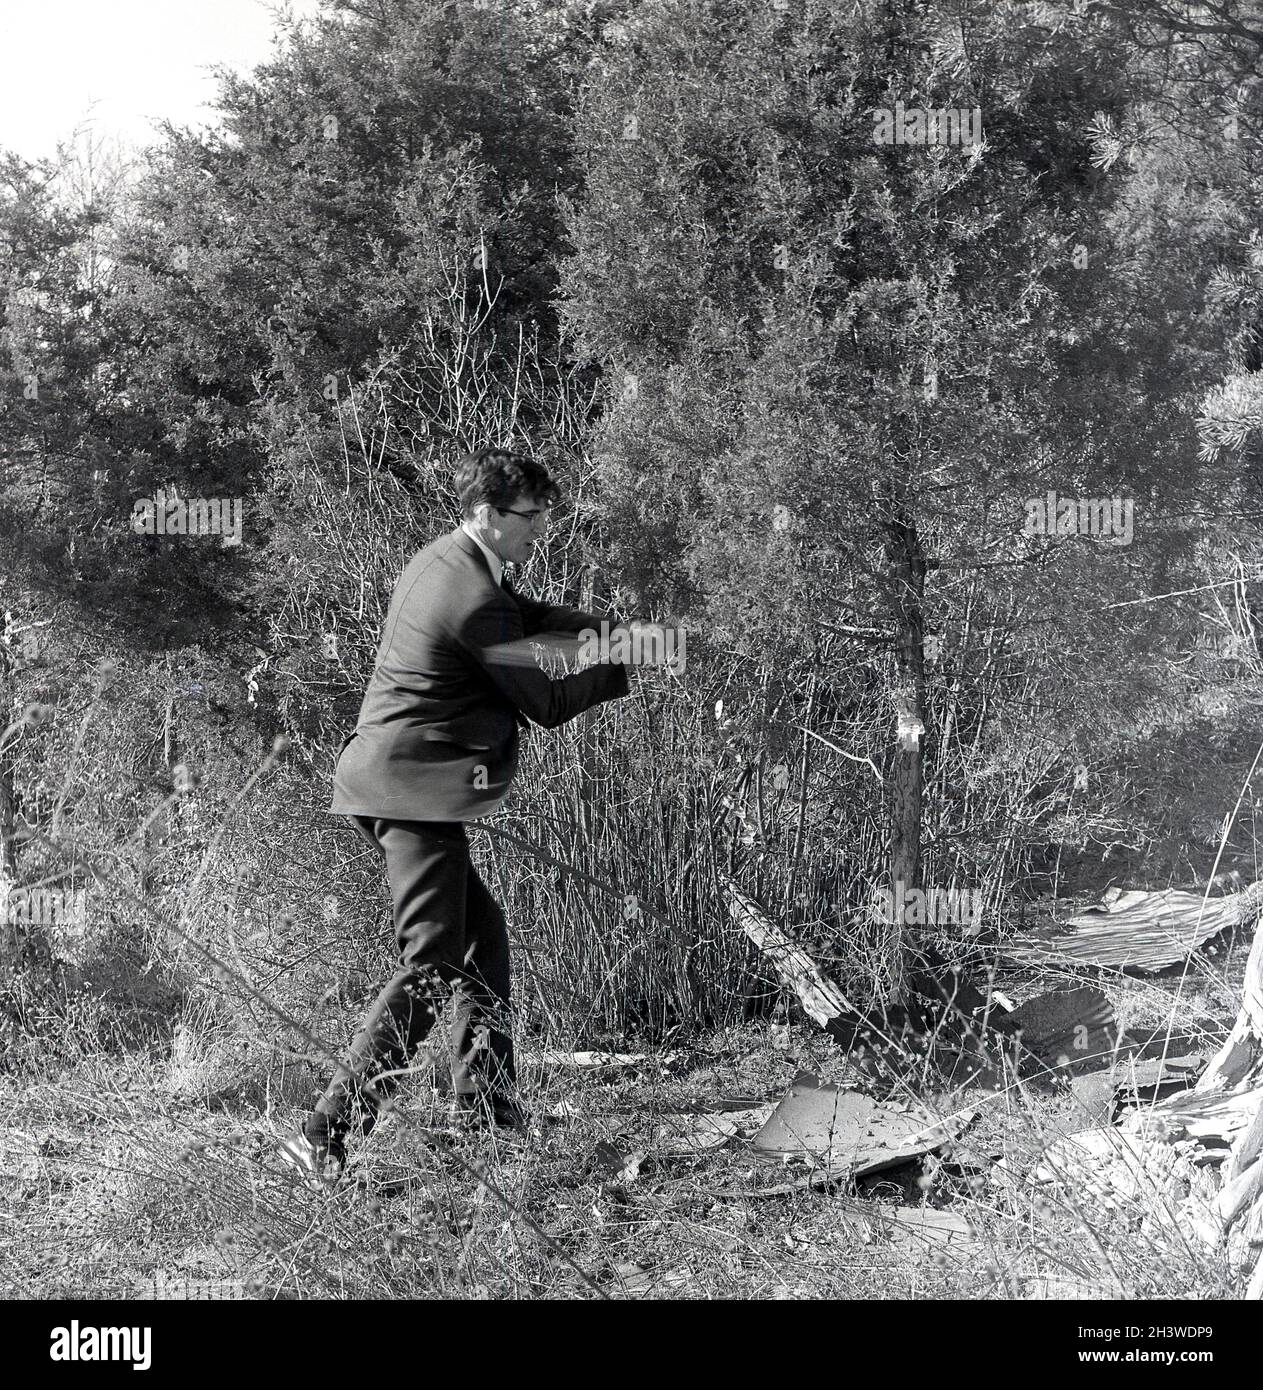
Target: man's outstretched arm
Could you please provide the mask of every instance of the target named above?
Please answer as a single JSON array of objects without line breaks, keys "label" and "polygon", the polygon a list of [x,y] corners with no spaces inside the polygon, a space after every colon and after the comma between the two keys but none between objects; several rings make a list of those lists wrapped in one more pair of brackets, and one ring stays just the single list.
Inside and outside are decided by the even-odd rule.
[{"label": "man's outstretched arm", "polygon": [[563,606],[541,603],[512,589],[510,595],[517,605],[522,617],[523,635],[529,637],[544,632],[553,632],[577,634],[588,628],[599,633],[602,621],[608,622],[611,629],[621,624],[621,619],[612,614],[603,619],[598,616]]},{"label": "man's outstretched arm", "polygon": [[[469,615],[452,636],[464,652],[480,668],[515,707],[534,723],[549,728],[557,727],[599,703],[629,694],[628,674],[625,665],[603,663],[555,680],[533,664],[519,665],[497,660],[492,649],[505,646],[530,634],[523,630],[525,619],[516,613],[507,616],[502,604],[489,601]],[[579,622],[576,632],[597,621],[574,610],[554,609],[547,605],[537,605],[550,613],[568,614]]]}]

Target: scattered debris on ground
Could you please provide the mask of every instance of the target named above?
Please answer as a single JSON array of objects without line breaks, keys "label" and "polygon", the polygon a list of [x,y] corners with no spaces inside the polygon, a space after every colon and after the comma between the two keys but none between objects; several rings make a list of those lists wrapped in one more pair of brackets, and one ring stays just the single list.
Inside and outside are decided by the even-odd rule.
[{"label": "scattered debris on ground", "polygon": [[[1171,1218],[1180,1231],[1214,1247],[1223,1246],[1246,1279],[1248,1298],[1263,1298],[1263,929],[1256,929],[1244,980],[1242,1005],[1229,1036],[1206,1067],[1170,1033],[1131,1038],[1120,1028],[1107,995],[1092,985],[1045,993],[1011,1010],[926,951],[912,963],[904,1002],[878,1010],[858,1008],[750,898],[730,882],[724,885],[728,910],[816,1022],[845,1048],[872,1054],[895,1075],[900,1061],[920,1055],[925,1069],[959,1084],[962,1065],[975,1088],[1000,1088],[1029,1079],[1055,1079],[1070,1086],[1089,1125],[1054,1139],[1023,1172],[1007,1154],[996,1162],[991,1179],[1068,1192],[1103,1209],[1140,1203],[1152,1223]],[[862,1090],[843,1090],[801,1072],[751,1147],[782,1157],[796,1150],[819,1161],[814,1172],[750,1195],[771,1196],[806,1188],[825,1189],[914,1157],[924,1157],[956,1138],[975,1113],[966,1109],[912,1135],[923,1116],[915,1103],[895,1108]],[[1111,893],[1103,906],[1070,921],[1074,933],[1051,943],[1020,942],[1003,950],[1010,959],[1047,965],[1053,961],[1155,972],[1185,959],[1219,932],[1255,920],[1263,903],[1262,881],[1221,899],[1180,891]]]},{"label": "scattered debris on ground", "polygon": [[974,1110],[963,1110],[945,1119],[938,1119],[922,1106],[908,1101],[879,1101],[868,1095],[824,1083],[809,1073],[800,1071],[782,1100],[752,1140],[754,1154],[770,1158],[807,1154],[822,1160],[835,1171],[845,1163],[856,1178],[918,1159],[958,1137],[974,1117]]}]

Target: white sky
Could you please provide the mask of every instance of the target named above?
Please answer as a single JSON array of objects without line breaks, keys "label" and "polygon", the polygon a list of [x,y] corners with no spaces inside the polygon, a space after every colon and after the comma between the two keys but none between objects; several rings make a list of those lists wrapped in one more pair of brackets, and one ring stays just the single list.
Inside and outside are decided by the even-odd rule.
[{"label": "white sky", "polygon": [[54,155],[57,141],[66,139],[91,116],[93,133],[140,147],[156,139],[150,117],[196,125],[211,124],[215,83],[206,66],[222,62],[242,72],[269,57],[274,23],[270,10],[284,2],[299,17],[317,13],[319,0],[0,0],[0,145],[30,159]]}]

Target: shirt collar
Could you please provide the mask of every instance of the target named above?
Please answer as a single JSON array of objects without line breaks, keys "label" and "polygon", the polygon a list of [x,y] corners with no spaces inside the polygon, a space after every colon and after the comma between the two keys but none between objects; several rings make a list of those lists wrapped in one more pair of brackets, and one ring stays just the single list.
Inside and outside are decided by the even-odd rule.
[{"label": "shirt collar", "polygon": [[486,558],[493,580],[498,587],[501,583],[503,570],[502,560],[462,521],[461,528],[478,546]]}]

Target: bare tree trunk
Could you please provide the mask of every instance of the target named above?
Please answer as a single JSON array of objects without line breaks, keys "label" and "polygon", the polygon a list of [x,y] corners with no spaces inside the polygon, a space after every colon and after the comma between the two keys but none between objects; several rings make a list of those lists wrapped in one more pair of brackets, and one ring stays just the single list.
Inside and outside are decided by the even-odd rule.
[{"label": "bare tree trunk", "polygon": [[14,765],[7,753],[0,752],[0,880],[11,882],[15,879],[17,870],[16,857],[16,821],[17,799],[13,781]]},{"label": "bare tree trunk", "polygon": [[[17,853],[16,834],[17,798],[14,779],[15,767],[10,749],[0,749],[0,973],[4,973],[17,958],[21,943],[16,927],[9,919],[9,891],[17,876]],[[0,738],[4,734],[12,707],[11,664],[8,649],[4,643],[0,643]]]},{"label": "bare tree trunk", "polygon": [[896,698],[898,702],[897,746],[891,762],[889,780],[891,815],[890,866],[892,885],[902,882],[905,889],[920,887],[923,779],[924,623],[922,608],[926,567],[924,552],[914,522],[904,514],[887,521],[887,545],[895,620],[895,645],[897,668]]},{"label": "bare tree trunk", "polygon": [[[9,749],[0,749],[0,879],[11,881],[16,877],[16,826],[17,798],[14,781],[15,767],[10,744]],[[12,675],[12,663],[7,645],[0,641],[0,738],[8,724],[8,713],[13,707],[11,679]]]},{"label": "bare tree trunk", "polygon": [[[902,504],[893,503],[885,522],[890,600],[895,627],[897,743],[889,763],[887,788],[890,823],[889,853],[892,900],[902,902],[904,893],[921,887],[921,852],[923,780],[924,621],[922,607],[926,561],[916,524]],[[895,940],[899,956],[894,969],[897,998],[902,998],[905,986],[903,936],[896,931]]]},{"label": "bare tree trunk", "polygon": [[[578,721],[579,760],[577,774],[581,835],[585,844],[592,845],[596,830],[596,790],[592,776],[592,768],[599,765],[600,754],[593,728],[595,712],[587,711]],[[593,577],[590,567],[583,574],[579,605],[580,611],[590,612],[593,599]]]},{"label": "bare tree trunk", "polygon": [[[175,802],[164,807],[161,812],[147,821],[139,848],[140,867],[139,882],[139,896],[146,897],[153,893],[155,876],[154,864],[160,847],[168,843],[182,818],[183,809],[178,797]],[[176,723],[176,695],[170,692],[164,709],[162,739],[162,757],[165,770],[174,782],[174,769],[179,760],[178,733]],[[174,663],[168,660],[168,672],[173,691],[176,676]]]}]

